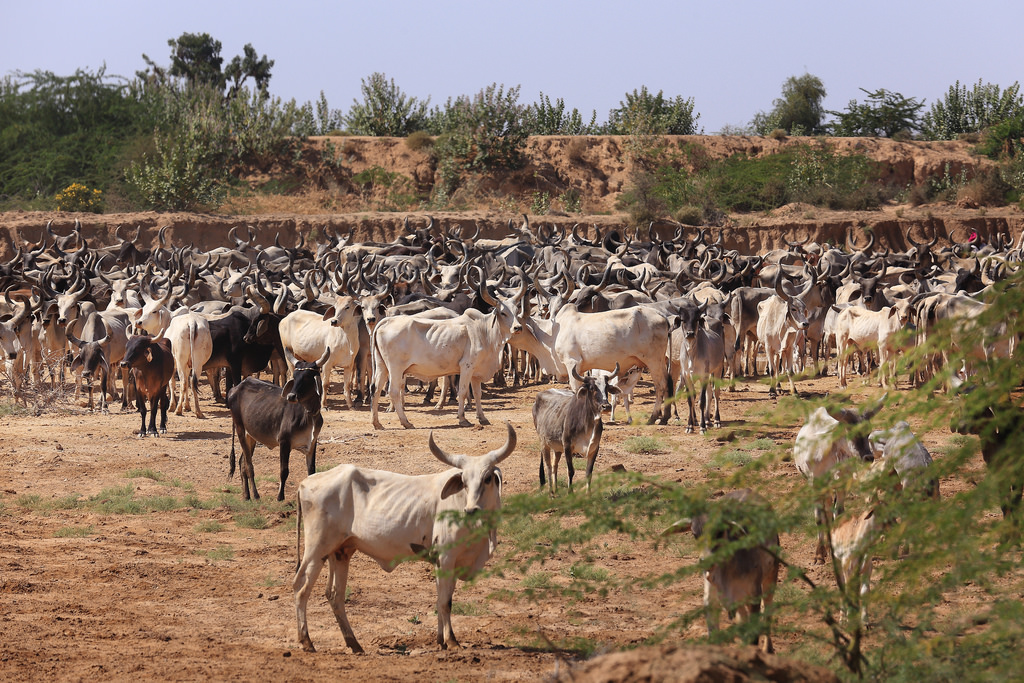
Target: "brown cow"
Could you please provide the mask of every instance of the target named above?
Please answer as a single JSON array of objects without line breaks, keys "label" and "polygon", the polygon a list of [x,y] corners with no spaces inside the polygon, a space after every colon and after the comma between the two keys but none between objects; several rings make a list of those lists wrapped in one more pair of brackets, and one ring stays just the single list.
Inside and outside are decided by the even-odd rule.
[{"label": "brown cow", "polygon": [[[130,368],[130,375],[136,387],[136,407],[141,414],[142,422],[139,436],[158,435],[155,422],[158,403],[161,411],[161,421],[159,433],[166,433],[167,413],[169,402],[168,386],[175,369],[170,341],[165,338],[154,339],[146,336],[138,336],[130,338],[121,366]],[[148,433],[146,426],[146,409],[145,402],[148,398],[150,402],[150,417]]]}]

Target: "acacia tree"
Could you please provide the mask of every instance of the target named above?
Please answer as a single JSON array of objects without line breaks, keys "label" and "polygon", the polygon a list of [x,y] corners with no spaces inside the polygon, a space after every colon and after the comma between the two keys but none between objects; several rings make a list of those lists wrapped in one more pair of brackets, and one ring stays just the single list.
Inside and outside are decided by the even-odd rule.
[{"label": "acacia tree", "polygon": [[171,65],[167,68],[161,67],[146,55],[142,55],[148,70],[136,73],[144,81],[162,84],[167,83],[170,77],[182,78],[189,87],[201,85],[210,86],[222,92],[230,81],[231,86],[227,94],[229,98],[234,98],[239,92],[244,82],[251,77],[261,93],[266,94],[274,62],[265,55],[259,57],[251,44],[246,44],[243,49],[244,56],[235,56],[228,64],[226,69],[222,69],[224,60],[221,55],[222,43],[206,33],[195,34],[186,32],[177,38],[167,40],[171,50]]},{"label": "acacia tree", "polygon": [[900,93],[880,89],[873,92],[860,88],[867,96],[867,101],[859,103],[855,100],[851,100],[845,112],[830,111],[826,113],[837,117],[837,121],[831,126],[832,134],[837,136],[854,137],[882,136],[891,138],[903,132],[912,133],[919,129],[919,113],[925,103],[914,98],[907,98]]},{"label": "acacia tree", "polygon": [[794,135],[804,135],[824,133],[823,118],[826,112],[823,108],[823,101],[827,93],[822,81],[816,76],[806,73],[801,76],[790,76],[783,85],[781,97],[774,100],[771,112],[758,112],[752,122],[752,126],[759,135],[767,135],[773,130],[781,128]]}]

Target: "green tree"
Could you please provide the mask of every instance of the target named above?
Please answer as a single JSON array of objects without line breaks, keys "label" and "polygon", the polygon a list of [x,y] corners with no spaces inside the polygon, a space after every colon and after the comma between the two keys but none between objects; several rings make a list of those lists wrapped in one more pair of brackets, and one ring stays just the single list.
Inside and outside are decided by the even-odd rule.
[{"label": "green tree", "polygon": [[692,135],[698,133],[697,123],[700,117],[700,113],[694,114],[694,99],[680,96],[673,98],[666,98],[661,90],[655,96],[643,85],[640,89],[627,94],[625,101],[620,101],[620,106],[610,111],[606,128],[608,134],[619,135]]},{"label": "green tree", "polygon": [[773,101],[773,109],[769,112],[758,112],[752,122],[752,127],[761,135],[766,135],[779,127],[794,135],[810,135],[824,132],[823,119],[825,112],[823,108],[823,101],[827,93],[822,81],[816,76],[806,73],[801,76],[790,76],[783,85],[781,97]]},{"label": "green tree", "polygon": [[248,78],[253,78],[258,91],[263,94],[267,92],[274,60],[269,60],[266,55],[258,58],[255,50],[251,44],[246,44],[243,49],[244,57],[235,56],[224,71],[224,76],[231,84],[229,91],[229,97],[234,97]]},{"label": "green tree", "polygon": [[360,82],[364,102],[355,101],[349,111],[342,119],[349,132],[358,135],[404,137],[427,126],[429,97],[423,101],[407,96],[395,83],[393,79],[388,80],[385,74],[376,72]]},{"label": "green tree", "polygon": [[970,89],[958,81],[949,88],[945,97],[933,103],[930,109],[922,118],[922,133],[927,140],[955,139],[959,134],[978,132],[996,124],[1024,113],[1024,101],[1017,81],[1003,92],[998,85],[984,83],[980,80]]},{"label": "green tree", "polygon": [[222,70],[223,59],[220,55],[223,44],[206,33],[196,34],[186,32],[176,39],[168,39],[168,45],[172,48],[171,57],[171,65],[168,73],[172,76],[183,77],[191,85],[203,83],[224,89],[225,79]]},{"label": "green tree", "polygon": [[838,119],[831,127],[831,131],[834,136],[857,137],[883,136],[891,138],[902,132],[911,133],[919,129],[919,113],[925,103],[914,98],[907,98],[900,93],[881,89],[873,92],[860,88],[867,96],[867,101],[859,103],[855,100],[850,101],[845,112],[827,111]]}]

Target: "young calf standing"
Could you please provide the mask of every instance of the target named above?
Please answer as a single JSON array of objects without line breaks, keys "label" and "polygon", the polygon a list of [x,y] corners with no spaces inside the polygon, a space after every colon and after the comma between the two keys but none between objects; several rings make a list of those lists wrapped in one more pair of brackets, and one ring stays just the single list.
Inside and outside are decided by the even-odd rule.
[{"label": "young calf standing", "polygon": [[227,405],[232,414],[233,436],[229,472],[229,478],[233,476],[235,467],[234,439],[237,435],[242,451],[241,468],[244,500],[250,499],[250,483],[252,488],[252,496],[258,499],[252,457],[255,444],[259,442],[269,448],[280,448],[280,484],[277,500],[283,501],[286,480],[289,474],[289,459],[292,448],[305,452],[308,476],[316,473],[315,454],[318,437],[324,421],[321,414],[323,391],[321,369],[330,357],[332,348],[328,347],[316,362],[296,361],[294,376],[282,387],[250,377],[231,389],[227,396]]}]

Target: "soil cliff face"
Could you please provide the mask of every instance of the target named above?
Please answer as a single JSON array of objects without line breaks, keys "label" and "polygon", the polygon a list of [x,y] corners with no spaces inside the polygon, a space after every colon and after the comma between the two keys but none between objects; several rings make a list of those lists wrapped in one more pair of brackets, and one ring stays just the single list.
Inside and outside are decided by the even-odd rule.
[{"label": "soil cliff face", "polygon": [[[284,194],[229,202],[216,214],[147,212],[103,215],[21,211],[0,213],[0,257],[9,259],[19,245],[40,240],[49,221],[58,234],[67,234],[79,219],[91,247],[116,244],[115,227],[141,228],[140,245],[154,245],[159,227],[168,226],[170,243],[206,249],[232,243],[227,234],[232,227],[254,227],[258,243],[269,246],[276,238],[293,245],[301,234],[316,240],[328,232],[353,235],[351,240],[389,242],[402,233],[405,218],[418,227],[429,223],[427,212],[376,211],[382,200],[357,179],[382,171],[419,192],[430,191],[437,172],[428,149],[412,150],[403,138],[312,138],[308,144],[322,155],[333,156],[338,173],[310,177]],[[532,227],[541,224],[580,229],[593,237],[596,229],[627,228],[629,218],[616,212],[616,201],[630,182],[629,138],[613,136],[542,136],[530,138],[522,169],[469,178],[456,203],[466,210],[432,213],[438,228],[480,226],[482,238],[505,237],[510,221],[520,225],[533,197],[545,193],[553,200],[570,188],[578,194],[580,213],[555,212],[529,216]],[[941,244],[977,231],[985,240],[1000,232],[1019,239],[1024,215],[1015,208],[975,209],[950,205],[888,206],[876,211],[838,212],[794,203],[771,212],[731,215],[722,231],[726,245],[752,254],[785,245],[786,240],[842,243],[851,232],[873,229],[883,247],[907,249],[909,231],[919,240],[936,234]],[[775,154],[798,145],[830,145],[835,152],[862,154],[880,162],[885,180],[897,186],[920,185],[929,179],[972,174],[993,162],[972,152],[972,145],[965,142],[905,142],[868,138],[787,138],[779,139],[739,136],[679,136],[665,138],[665,145],[699,146],[707,158],[720,159],[739,154],[755,157]],[[271,169],[249,177],[253,189],[281,178]],[[676,227],[667,222],[653,226],[659,235],[670,236]]]}]

